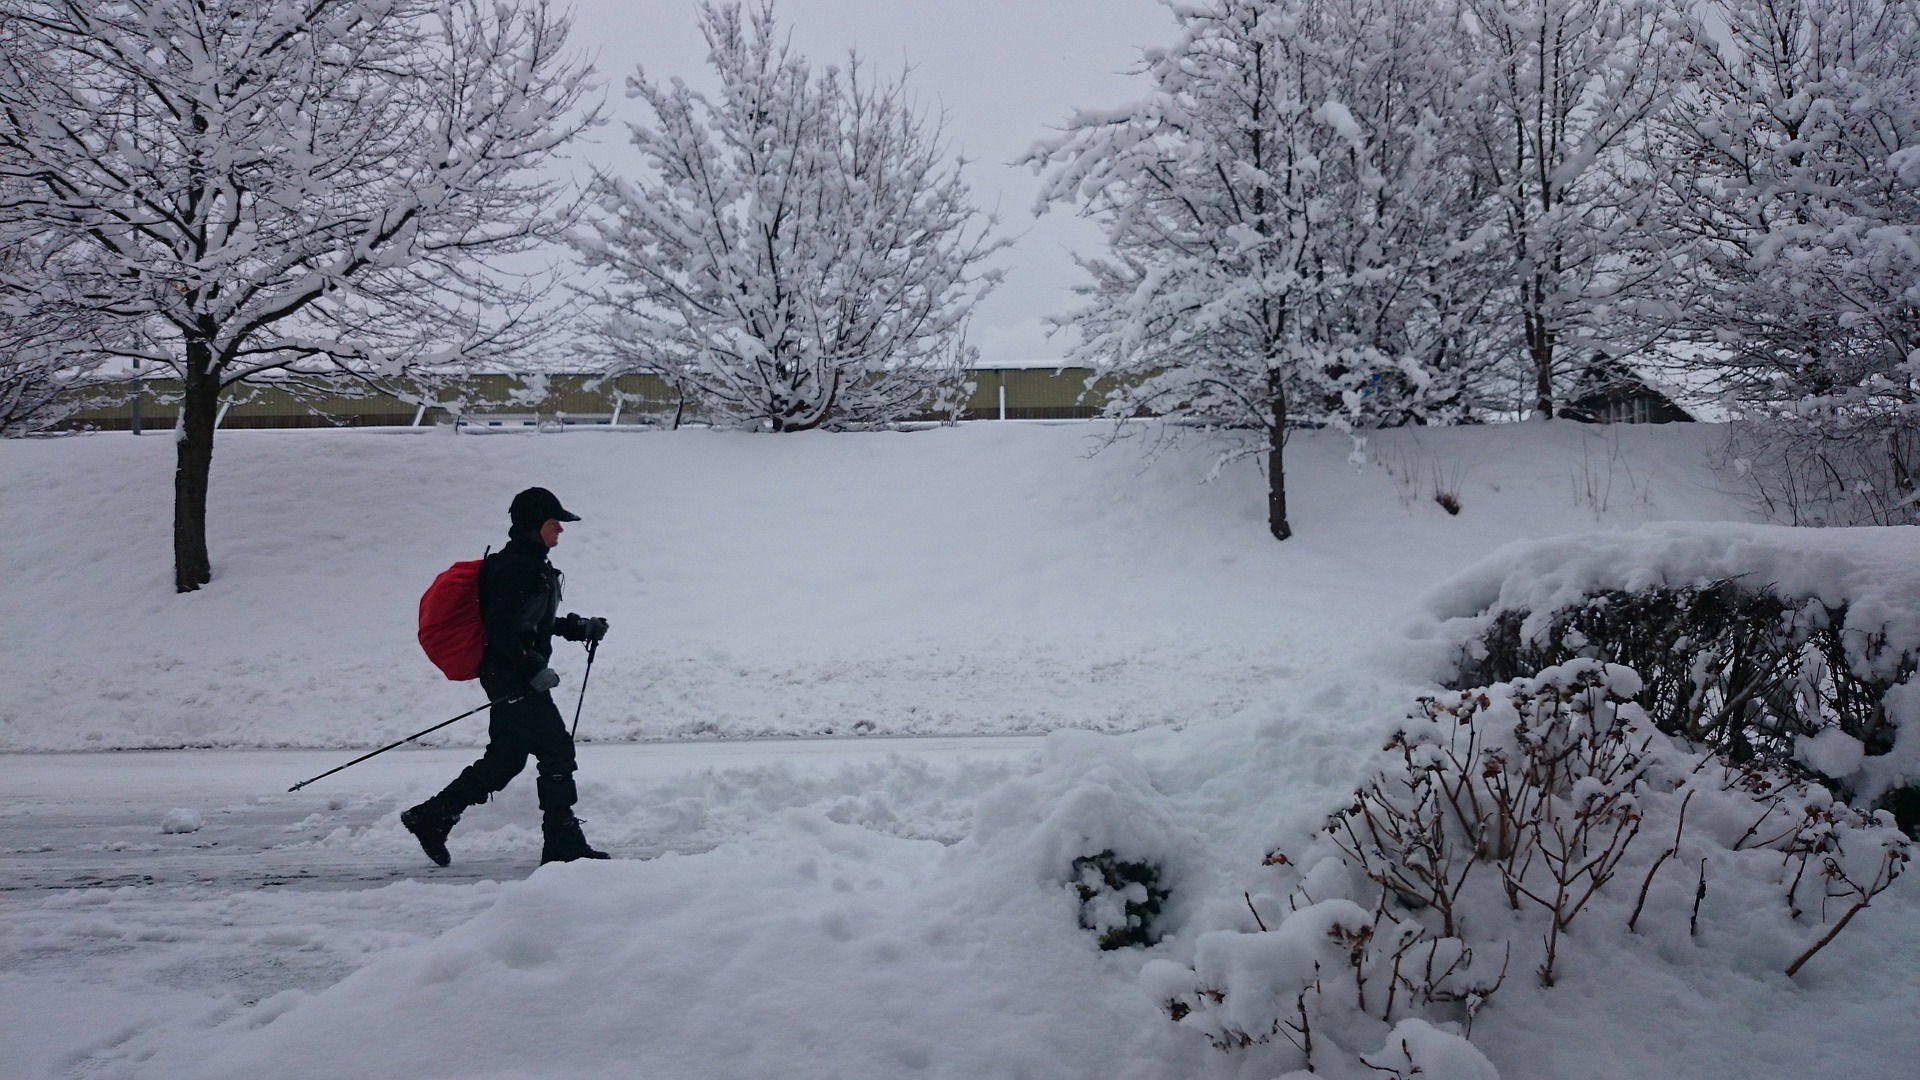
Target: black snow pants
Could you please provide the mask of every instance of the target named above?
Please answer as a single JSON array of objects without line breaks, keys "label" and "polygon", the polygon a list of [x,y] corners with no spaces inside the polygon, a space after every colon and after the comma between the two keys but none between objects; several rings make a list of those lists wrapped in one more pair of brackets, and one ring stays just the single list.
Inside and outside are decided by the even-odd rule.
[{"label": "black snow pants", "polygon": [[[530,755],[536,760],[538,805],[547,821],[570,820],[577,795],[573,774],[576,766],[574,742],[549,692],[530,692],[518,702],[493,706],[490,716],[489,741],[482,757],[469,766],[431,801],[454,816],[503,789],[522,771]],[[491,700],[526,691],[523,684],[482,676],[482,684]]]}]

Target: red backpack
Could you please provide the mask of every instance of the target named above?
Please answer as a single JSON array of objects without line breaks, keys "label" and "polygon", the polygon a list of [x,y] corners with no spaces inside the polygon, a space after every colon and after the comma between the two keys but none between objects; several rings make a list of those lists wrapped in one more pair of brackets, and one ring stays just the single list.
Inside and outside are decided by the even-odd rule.
[{"label": "red backpack", "polygon": [[427,656],[450,680],[465,681],[477,678],[487,643],[479,596],[479,574],[484,560],[458,561],[437,576],[420,599],[418,639]]}]

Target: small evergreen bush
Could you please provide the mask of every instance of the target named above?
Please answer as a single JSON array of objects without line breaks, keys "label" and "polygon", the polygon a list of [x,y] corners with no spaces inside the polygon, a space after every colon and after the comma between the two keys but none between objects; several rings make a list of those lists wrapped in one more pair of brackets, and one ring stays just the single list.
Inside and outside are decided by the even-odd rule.
[{"label": "small evergreen bush", "polygon": [[1160,871],[1153,863],[1120,859],[1110,848],[1095,855],[1077,857],[1073,864],[1073,883],[1080,901],[1079,925],[1097,934],[1102,950],[1113,950],[1130,946],[1151,946],[1162,937],[1157,922],[1170,891],[1160,883]]}]

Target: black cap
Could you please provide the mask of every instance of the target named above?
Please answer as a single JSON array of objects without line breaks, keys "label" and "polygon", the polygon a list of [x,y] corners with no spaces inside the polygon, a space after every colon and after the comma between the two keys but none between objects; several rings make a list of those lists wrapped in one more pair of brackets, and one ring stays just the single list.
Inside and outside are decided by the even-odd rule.
[{"label": "black cap", "polygon": [[515,495],[510,506],[510,516],[513,532],[540,528],[547,520],[580,521],[580,517],[567,511],[550,491],[541,487],[531,487]]}]

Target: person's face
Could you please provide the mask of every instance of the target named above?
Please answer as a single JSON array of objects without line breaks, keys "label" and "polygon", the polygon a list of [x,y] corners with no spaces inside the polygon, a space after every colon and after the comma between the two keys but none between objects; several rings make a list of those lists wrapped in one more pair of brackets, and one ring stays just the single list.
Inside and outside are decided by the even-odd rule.
[{"label": "person's face", "polygon": [[557,546],[560,537],[564,530],[561,522],[556,519],[548,519],[541,527],[539,533],[541,539],[547,548],[551,549]]}]

